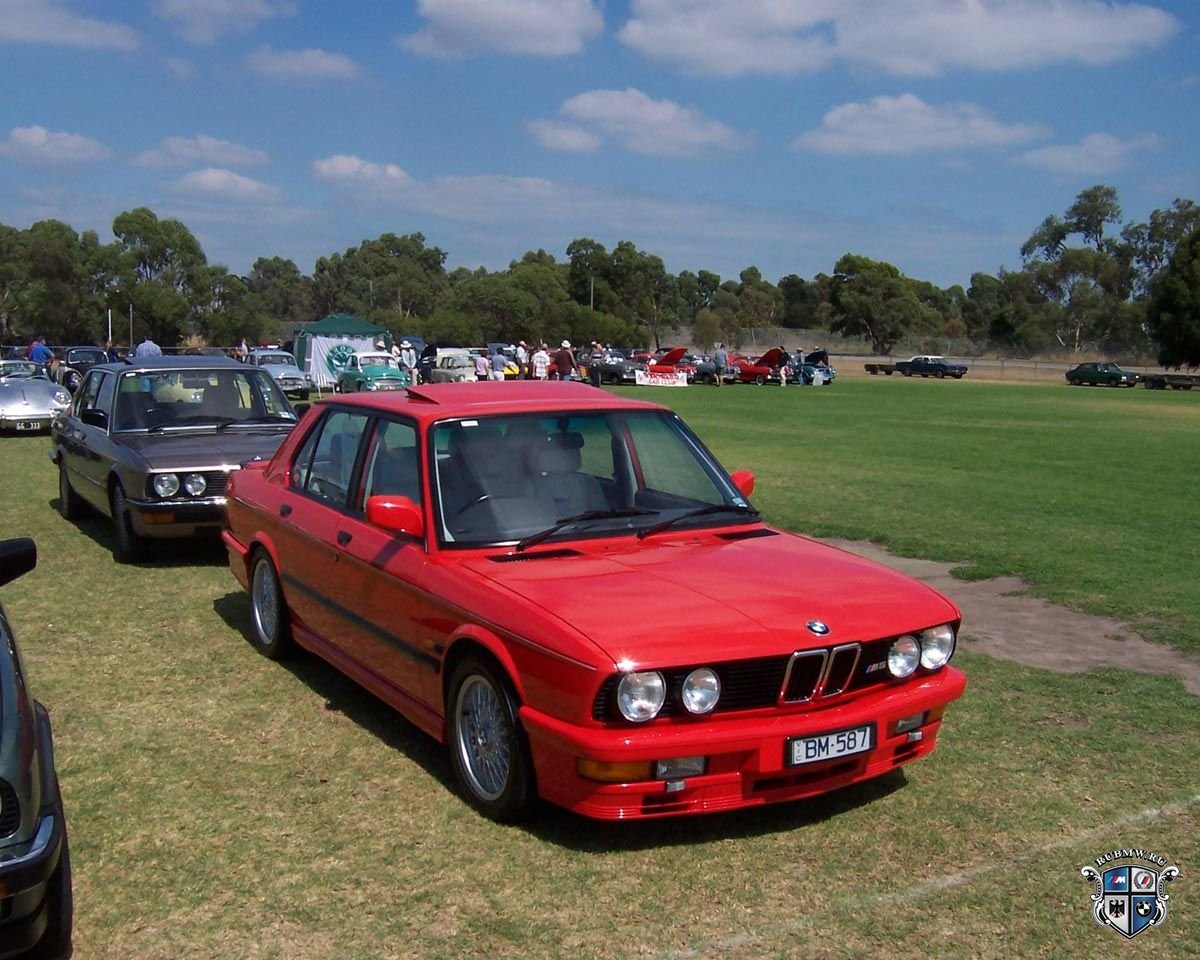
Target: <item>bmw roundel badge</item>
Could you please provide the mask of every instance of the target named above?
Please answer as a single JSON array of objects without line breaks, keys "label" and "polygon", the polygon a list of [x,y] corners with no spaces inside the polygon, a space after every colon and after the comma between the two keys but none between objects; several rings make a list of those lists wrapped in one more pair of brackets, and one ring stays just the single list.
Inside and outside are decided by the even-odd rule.
[{"label": "bmw roundel badge", "polygon": [[828,625],[821,621],[817,620],[811,620],[806,625],[808,630],[815,635],[820,636],[825,636],[830,633],[830,629]]}]

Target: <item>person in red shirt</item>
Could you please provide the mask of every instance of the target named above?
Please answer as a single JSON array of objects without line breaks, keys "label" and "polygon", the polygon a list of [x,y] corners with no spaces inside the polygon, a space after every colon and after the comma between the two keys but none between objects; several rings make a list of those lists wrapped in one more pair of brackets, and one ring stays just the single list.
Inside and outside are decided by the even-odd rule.
[{"label": "person in red shirt", "polygon": [[560,380],[571,380],[575,367],[575,362],[571,347],[570,340],[563,340],[561,347],[556,353],[554,358],[557,371],[557,378]]}]

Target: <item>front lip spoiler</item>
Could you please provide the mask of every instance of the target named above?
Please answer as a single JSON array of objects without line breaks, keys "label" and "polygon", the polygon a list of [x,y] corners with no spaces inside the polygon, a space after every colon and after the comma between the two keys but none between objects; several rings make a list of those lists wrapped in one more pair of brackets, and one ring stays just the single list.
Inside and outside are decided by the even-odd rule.
[{"label": "front lip spoiler", "polygon": [[0,877],[10,896],[32,888],[47,881],[58,861],[58,852],[61,847],[64,832],[62,815],[56,807],[41,817],[28,851],[11,859],[0,861]]}]

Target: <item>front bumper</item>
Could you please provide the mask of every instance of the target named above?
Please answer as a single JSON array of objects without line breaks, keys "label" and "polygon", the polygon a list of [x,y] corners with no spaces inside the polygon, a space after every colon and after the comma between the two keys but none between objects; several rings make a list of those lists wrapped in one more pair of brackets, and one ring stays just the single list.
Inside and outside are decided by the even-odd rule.
[{"label": "front bumper", "polygon": [[182,538],[219,530],[224,520],[226,497],[214,497],[191,499],[184,501],[126,500],[133,529],[139,536],[160,539]]},{"label": "front bumper", "polygon": [[[935,746],[943,709],[965,691],[967,677],[951,666],[933,675],[883,692],[870,692],[839,705],[792,713],[757,711],[755,716],[658,723],[643,727],[581,727],[556,719],[524,705],[520,717],[528,733],[541,796],[574,812],[600,819],[641,819],[673,815],[716,812],[810,797],[885,774],[896,767],[930,753]],[[706,773],[678,781],[653,780],[625,783],[604,783],[584,778],[576,771],[579,759],[608,763],[671,759],[697,756],[707,757]],[[785,755],[788,739],[829,733],[873,723],[875,745],[866,752],[811,764],[788,766]],[[921,712],[931,715],[918,733],[894,733],[896,721]]]},{"label": "front bumper", "polygon": [[59,862],[65,835],[65,820],[61,807],[53,807],[43,812],[32,840],[13,848],[0,848],[0,871],[0,958],[17,956],[33,947],[43,937],[48,921],[46,896],[47,884]]},{"label": "front bumper", "polygon": [[9,411],[0,414],[0,431],[35,432],[49,430],[54,414],[44,413],[16,413]]}]

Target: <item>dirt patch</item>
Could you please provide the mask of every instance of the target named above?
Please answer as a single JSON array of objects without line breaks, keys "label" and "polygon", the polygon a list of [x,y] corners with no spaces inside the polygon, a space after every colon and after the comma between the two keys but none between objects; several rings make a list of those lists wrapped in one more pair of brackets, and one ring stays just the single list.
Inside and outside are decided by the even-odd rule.
[{"label": "dirt patch", "polygon": [[1031,666],[1062,672],[1081,672],[1105,666],[1180,678],[1188,692],[1200,697],[1200,663],[1171,648],[1146,641],[1129,626],[1110,619],[1077,612],[1025,594],[1028,586],[1016,578],[998,578],[974,582],[958,580],[949,574],[956,565],[894,556],[878,545],[861,541],[827,540],[832,545],[877,561],[923,581],[952,598],[964,612],[964,648]]}]

